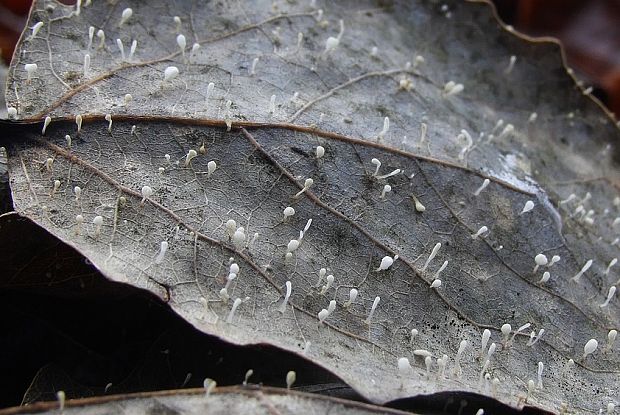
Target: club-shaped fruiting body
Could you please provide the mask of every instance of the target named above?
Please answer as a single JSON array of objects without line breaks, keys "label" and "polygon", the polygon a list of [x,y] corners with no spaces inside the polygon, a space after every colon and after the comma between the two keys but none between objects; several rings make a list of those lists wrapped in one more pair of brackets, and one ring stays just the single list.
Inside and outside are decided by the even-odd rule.
[{"label": "club-shaped fruiting body", "polygon": [[292,291],[292,286],[291,281],[286,281],[285,285],[286,287],[286,291],[284,299],[280,307],[279,308],[279,312],[284,313]]},{"label": "club-shaped fruiting body", "polygon": [[206,96],[205,100],[208,101],[210,97],[212,94],[214,87],[214,83],[212,82],[210,82],[207,87]]},{"label": "club-shaped fruiting body", "polygon": [[608,275],[610,271],[610,270],[618,261],[618,259],[617,258],[613,258],[609,263],[605,271],[604,270],[604,275]]},{"label": "club-shaped fruiting body", "polygon": [[415,195],[411,195],[412,199],[413,199],[415,208],[417,212],[421,212],[420,213],[425,212],[425,207],[419,200]]},{"label": "club-shaped fruiting body", "polygon": [[528,401],[535,389],[535,382],[531,379],[529,379],[527,383],[527,392],[526,401]]},{"label": "club-shaped fruiting body", "polygon": [[236,248],[240,250],[241,248],[242,250],[246,237],[243,227],[239,227],[234,233],[232,237],[232,241]]},{"label": "club-shaped fruiting body", "polygon": [[401,375],[406,376],[411,373],[412,369],[408,358],[402,357],[397,359],[397,364],[398,370]]},{"label": "club-shaped fruiting body", "polygon": [[584,359],[589,355],[595,352],[598,347],[598,341],[595,339],[590,339],[584,346],[584,352],[582,358],[583,359]]},{"label": "club-shaped fruiting body", "polygon": [[372,160],[371,158],[371,163],[376,166],[375,172],[373,173],[373,177],[375,177],[377,176],[382,163],[377,158],[373,158]]},{"label": "club-shaped fruiting body", "polygon": [[508,75],[509,74],[511,73],[513,69],[516,62],[516,56],[512,55],[511,57],[510,55],[509,63],[505,70],[504,69],[504,74]]},{"label": "club-shaped fruiting body", "polygon": [[162,263],[169,246],[168,242],[163,240],[160,244],[160,250],[156,258],[155,259],[155,264],[160,264]]},{"label": "club-shaped fruiting body", "polygon": [[17,115],[17,110],[15,107],[9,106],[7,109],[7,115],[9,119],[15,119]]},{"label": "club-shaped fruiting body", "polygon": [[426,375],[430,378],[430,375],[432,363],[432,357],[430,356],[426,356],[424,361],[425,361],[426,371]]},{"label": "club-shaped fruiting body", "polygon": [[[440,275],[447,266],[449,261],[447,259],[436,272],[433,277],[433,279],[435,279],[439,278]],[[441,283],[442,282],[438,283],[441,284]]]},{"label": "club-shaped fruiting body", "polygon": [[398,259],[398,255],[395,255],[393,258],[389,256],[384,256],[382,259],[378,269],[376,269],[377,273],[379,271],[383,271],[389,269],[394,262],[394,261]]},{"label": "club-shaped fruiting body", "polygon": [[449,81],[444,85],[444,89],[443,92],[445,97],[455,95],[463,91],[464,87],[462,84],[458,84],[453,81]]},{"label": "club-shaped fruiting body", "polygon": [[137,40],[133,39],[131,44],[130,46],[130,50],[129,54],[128,59],[130,62],[132,60],[137,48]]},{"label": "club-shaped fruiting body", "polygon": [[171,81],[179,75],[179,69],[175,66],[168,66],[164,71],[164,82]]},{"label": "club-shaped fruiting body", "polygon": [[189,61],[191,61],[194,56],[195,56],[197,52],[200,48],[201,47],[200,44],[195,42],[192,46],[189,58]]},{"label": "club-shaped fruiting body", "polygon": [[94,231],[95,238],[99,237],[103,223],[103,217],[99,215],[97,216],[95,216],[93,220],[93,224],[95,225],[95,233]]},{"label": "club-shaped fruiting body", "polygon": [[381,199],[385,198],[386,194],[392,191],[391,185],[387,184],[385,185],[384,186],[382,192],[380,196]]},{"label": "club-shaped fruiting body", "polygon": [[80,200],[82,190],[79,186],[75,186],[74,189],[74,191],[76,202],[79,202]]},{"label": "club-shaped fruiting body", "polygon": [[525,204],[520,214],[521,215],[530,211],[534,208],[534,204],[532,201],[528,200]]},{"label": "club-shaped fruiting body", "polygon": [[250,69],[249,73],[250,75],[254,75],[256,72],[256,67],[259,61],[259,57],[257,57],[253,59]]},{"label": "club-shaped fruiting body", "polygon": [[506,323],[502,325],[500,330],[503,336],[502,341],[503,344],[506,345],[509,339],[509,336],[511,332],[511,325],[507,323]]},{"label": "club-shaped fruiting body", "polygon": [[343,307],[347,308],[351,306],[356,299],[358,295],[358,290],[354,288],[353,287],[350,291],[349,296],[349,300],[346,301],[343,305]]},{"label": "club-shaped fruiting body", "polygon": [[380,140],[384,138],[388,131],[390,127],[390,122],[389,117],[385,116],[384,119],[383,127],[379,134],[378,135],[378,139]]},{"label": "club-shaped fruiting body", "polygon": [[474,196],[477,196],[489,185],[490,181],[488,178],[486,178],[478,189],[474,192]]},{"label": "club-shaped fruiting body", "polygon": [[422,272],[426,270],[431,261],[434,259],[438,252],[441,247],[441,243],[437,243],[432,250],[429,256],[421,270]]},{"label": "club-shaped fruiting body", "polygon": [[526,345],[528,346],[532,346],[538,342],[544,333],[545,331],[544,329],[540,329],[538,333],[538,336],[534,330],[530,335],[530,338],[527,343]]},{"label": "club-shaped fruiting body", "polygon": [[58,401],[59,405],[59,409],[61,413],[64,411],[66,396],[64,391],[63,390],[59,390],[61,391],[56,392],[56,397]]},{"label": "club-shaped fruiting body", "polygon": [[224,303],[227,303],[229,299],[228,291],[227,287],[225,287],[220,290],[218,295],[219,295],[220,300]]},{"label": "club-shaped fruiting body", "polygon": [[337,48],[339,44],[339,39],[331,36],[327,38],[325,45],[325,49],[324,54],[327,54],[331,52]]},{"label": "club-shaped fruiting body", "polygon": [[531,323],[526,323],[518,328],[513,334],[509,341],[506,343],[506,347],[507,347],[513,343],[516,336],[527,329],[531,326]]},{"label": "club-shaped fruiting body", "polygon": [[312,186],[314,182],[312,178],[307,178],[304,183],[304,185],[302,189],[297,193],[293,196],[294,199],[299,197],[305,192]]},{"label": "club-shaped fruiting body", "polygon": [[538,116],[539,115],[535,112],[532,112],[530,115],[529,119],[528,117],[528,122],[531,123],[535,122]]},{"label": "club-shaped fruiting body", "polygon": [[374,300],[369,314],[367,318],[364,322],[368,325],[370,325],[371,321],[371,320],[380,301],[380,297],[378,295]]},{"label": "club-shaped fruiting body", "polygon": [[54,180],[53,185],[52,191],[50,192],[50,196],[53,197],[60,187],[61,183],[60,180]]},{"label": "club-shaped fruiting body", "polygon": [[99,40],[99,43],[97,49],[99,49],[103,48],[105,41],[105,33],[103,30],[99,29],[96,34]]},{"label": "club-shaped fruiting body", "polygon": [[126,8],[122,11],[121,18],[121,19],[119,23],[119,26],[121,26],[128,21],[131,17],[133,13],[133,10],[130,8]]},{"label": "club-shaped fruiting body", "polygon": [[548,261],[547,256],[541,253],[536,255],[534,259],[535,263],[535,266],[532,273],[536,273],[536,272],[540,266],[544,266],[548,264]]},{"label": "club-shaped fruiting body", "polygon": [[32,30],[30,38],[34,38],[42,27],[43,27],[44,23],[42,22],[38,22],[30,29]]},{"label": "club-shaped fruiting body", "polygon": [[207,165],[207,177],[209,177],[214,173],[217,168],[217,166],[216,162],[212,160],[213,161],[209,161]]},{"label": "club-shaped fruiting body", "polygon": [[458,378],[461,374],[462,370],[461,371],[460,360],[462,355],[464,351],[468,344],[467,340],[462,340],[459,345],[459,347],[455,358],[454,373]]},{"label": "club-shaped fruiting body", "polygon": [[203,382],[203,387],[205,391],[205,397],[207,397],[207,399],[216,387],[218,383],[214,380],[209,378],[205,378]]},{"label": "club-shaped fruiting body", "polygon": [[547,266],[549,267],[553,266],[553,265],[561,260],[561,257],[558,255],[553,255],[548,265]]},{"label": "club-shaped fruiting body", "polygon": [[75,120],[77,127],[77,133],[80,134],[82,126],[83,120],[83,119],[82,115],[78,114],[77,116],[76,114]]},{"label": "club-shaped fruiting body", "polygon": [[476,233],[471,235],[472,239],[476,239],[480,236],[488,231],[488,227],[486,226],[482,226]]},{"label": "club-shaped fruiting body", "polygon": [[482,357],[486,350],[486,346],[490,338],[491,334],[491,333],[489,329],[484,329],[482,336],[481,343],[481,349],[479,355],[481,357]]},{"label": "club-shaped fruiting body", "polygon": [[119,49],[121,53],[121,57],[122,61],[125,61],[126,59],[124,48],[124,46],[122,40],[117,38],[116,41],[117,46]]},{"label": "club-shaped fruiting body", "polygon": [[275,105],[276,95],[272,95],[270,98],[269,107],[268,111],[270,114],[274,114],[276,109],[276,103]]},{"label": "club-shaped fruiting body", "polygon": [[442,283],[443,282],[439,279],[434,279],[430,285],[431,290],[432,289],[436,289],[440,287],[441,287]]},{"label": "club-shaped fruiting body", "polygon": [[232,272],[230,272],[226,279],[226,284],[224,288],[227,290],[228,290],[233,281],[236,279],[237,275],[236,273]]},{"label": "club-shaped fruiting body", "polygon": [[142,197],[141,205],[143,205],[147,199],[151,198],[150,197],[153,193],[153,189],[149,186],[146,185],[142,187],[141,192],[143,199]]},{"label": "club-shaped fruiting body", "polygon": [[613,403],[608,403],[606,409],[607,415],[612,415],[615,409],[615,404]]},{"label": "club-shaped fruiting body", "polygon": [[287,246],[287,253],[291,253],[297,250],[300,245],[300,244],[299,240],[290,240]]},{"label": "club-shaped fruiting body", "polygon": [[287,389],[291,389],[292,386],[296,380],[296,372],[294,371],[288,371],[286,377],[286,381]]},{"label": "club-shaped fruiting body", "polygon": [[54,159],[50,157],[51,158],[47,158],[44,164],[46,171],[51,172],[53,168],[53,165]]},{"label": "club-shaped fruiting body", "polygon": [[95,31],[95,27],[91,26],[90,26],[88,30],[88,38],[89,38],[87,46],[87,50],[91,50],[90,49],[92,46],[92,42],[94,37]]},{"label": "club-shaped fruiting body", "polygon": [[316,158],[319,159],[323,157],[325,153],[325,148],[319,145],[319,146],[316,147],[315,155],[316,153]]},{"label": "club-shaped fruiting body", "polygon": [[234,301],[231,309],[227,317],[226,321],[227,323],[231,323],[234,317],[234,315],[236,311],[240,304],[249,300],[250,299],[249,297],[245,297],[245,299],[237,298]]},{"label": "club-shaped fruiting body", "polygon": [[318,314],[319,323],[322,324],[329,315],[329,314],[328,310],[324,309],[322,309]]},{"label": "club-shaped fruiting body", "polygon": [[230,219],[226,222],[225,227],[229,238],[232,238],[234,234],[237,229],[237,225],[235,221],[232,219]]},{"label": "club-shaped fruiting body", "polygon": [[572,281],[577,282],[580,278],[591,266],[593,262],[593,260],[591,259],[587,261],[581,269],[572,279]]},{"label": "club-shaped fruiting body", "polygon": [[292,207],[289,206],[285,208],[283,212],[284,218],[285,220],[290,217],[292,217],[295,213],[295,209]]},{"label": "club-shaped fruiting body", "polygon": [[187,154],[186,157],[184,166],[187,167],[190,163],[192,159],[196,157],[198,153],[193,149],[190,149]]},{"label": "club-shaped fruiting body", "polygon": [[83,75],[85,78],[88,77],[89,72],[90,68],[91,59],[89,54],[85,54],[84,56],[83,71]]},{"label": "club-shaped fruiting body", "polygon": [[26,83],[30,83],[31,80],[33,75],[34,75],[38,68],[38,65],[35,63],[29,63],[31,64],[26,64],[25,63],[24,68],[27,73],[27,78]]},{"label": "club-shaped fruiting body", "polygon": [[603,307],[607,307],[609,304],[616,291],[616,286],[611,286],[608,291],[606,299],[600,306],[601,308]]},{"label": "club-shaped fruiting body", "polygon": [[539,280],[539,284],[542,284],[547,282],[548,281],[549,281],[551,275],[550,274],[548,271],[545,271],[543,274],[542,278]]},{"label": "club-shaped fruiting body", "polygon": [[177,44],[181,51],[184,57],[185,53],[185,49],[187,45],[185,36],[182,34],[178,34],[176,38],[176,40]]},{"label": "club-shaped fruiting body", "polygon": [[[330,288],[334,281],[334,276],[331,274],[326,277],[326,285],[322,286],[320,293],[321,294],[325,294],[329,288]],[[322,268],[321,271],[323,270]]]},{"label": "club-shaped fruiting body", "polygon": [[538,362],[537,377],[537,389],[543,389],[542,377],[543,369],[544,371],[544,366],[543,362]]},{"label": "club-shaped fruiting body", "polygon": [[336,301],[334,300],[330,300],[327,310],[330,315],[335,311],[336,307]]},{"label": "club-shaped fruiting body", "polygon": [[111,132],[112,126],[112,119],[111,114],[106,114],[104,117],[104,118],[108,123],[108,132]]}]

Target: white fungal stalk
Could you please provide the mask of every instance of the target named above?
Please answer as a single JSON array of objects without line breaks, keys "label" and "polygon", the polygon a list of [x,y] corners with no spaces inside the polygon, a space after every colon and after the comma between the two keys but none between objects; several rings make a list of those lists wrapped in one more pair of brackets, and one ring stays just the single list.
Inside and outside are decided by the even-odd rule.
[{"label": "white fungal stalk", "polygon": [[268,110],[269,114],[273,115],[275,113],[276,109],[276,102],[275,104],[276,99],[276,95],[275,94],[270,97],[269,108]]},{"label": "white fungal stalk", "polygon": [[307,178],[304,183],[304,185],[302,189],[297,193],[293,196],[293,198],[297,198],[301,196],[304,193],[312,186],[314,182],[312,178]]},{"label": "white fungal stalk", "polygon": [[468,344],[467,340],[462,340],[459,345],[459,349],[458,350],[455,358],[454,373],[457,377],[460,377],[462,370],[460,364],[460,360],[463,353]]},{"label": "white fungal stalk", "polygon": [[280,312],[283,313],[286,311],[286,307],[290,297],[292,290],[292,288],[291,281],[286,281],[285,285],[286,287],[286,293],[283,301],[279,309]]},{"label": "white fungal stalk", "polygon": [[343,305],[343,307],[347,308],[351,306],[356,299],[358,295],[358,290],[354,288],[353,287],[350,291],[349,296],[349,300],[346,301]]},{"label": "white fungal stalk", "polygon": [[124,61],[126,60],[125,52],[124,50],[124,46],[122,40],[117,38],[116,41],[117,46],[119,49],[121,53],[121,60]]},{"label": "white fungal stalk", "polygon": [[539,390],[543,389],[542,377],[543,369],[544,371],[544,366],[543,362],[538,362],[537,377],[537,389],[539,389]]},{"label": "white fungal stalk", "polygon": [[385,116],[384,119],[383,128],[378,135],[378,140],[382,140],[384,138],[388,131],[390,127],[390,122],[389,117]]},{"label": "white fungal stalk", "polygon": [[167,241],[162,241],[160,244],[160,250],[156,258],[155,259],[155,264],[161,264],[163,261],[166,253],[168,249],[169,245]]},{"label": "white fungal stalk", "polygon": [[581,276],[587,271],[588,271],[591,266],[593,262],[593,260],[591,259],[587,261],[581,269],[572,279],[572,281],[577,282],[578,282]]},{"label": "white fungal stalk", "polygon": [[608,291],[606,299],[600,306],[601,308],[606,307],[608,306],[611,300],[616,292],[616,286],[611,286]]},{"label": "white fungal stalk", "polygon": [[502,344],[505,346],[508,344],[509,336],[511,332],[512,329],[510,324],[506,323],[502,325],[500,330],[503,336],[502,340]]},{"label": "white fungal stalk", "polygon": [[608,332],[608,336],[607,337],[608,339],[606,348],[607,350],[611,350],[616,339],[618,334],[617,330],[613,329]]},{"label": "white fungal stalk", "polygon": [[392,188],[391,189],[391,185],[387,184],[385,185],[384,186],[382,192],[380,196],[381,199],[384,199],[387,193],[391,192]]},{"label": "white fungal stalk", "polygon": [[604,270],[604,275],[608,275],[612,267],[618,262],[618,258],[613,258],[609,263],[605,271]]},{"label": "white fungal stalk", "polygon": [[537,335],[535,335],[537,334],[533,331],[526,345],[528,346],[532,346],[536,344],[540,339],[544,333],[545,331],[544,329],[540,329]]},{"label": "white fungal stalk", "polygon": [[549,281],[551,274],[547,271],[546,270],[543,274],[542,278],[539,280],[539,284],[543,284]]},{"label": "white fungal stalk", "polygon": [[421,270],[422,272],[426,270],[431,261],[434,259],[438,252],[441,247],[441,243],[437,243],[432,250],[429,256]]},{"label": "white fungal stalk", "polygon": [[288,371],[286,377],[286,381],[287,389],[289,389],[289,391],[296,380],[296,372],[294,371]]},{"label": "white fungal stalk", "polygon": [[184,166],[186,167],[190,164],[191,160],[197,156],[197,152],[193,149],[190,149],[187,154],[186,157]]},{"label": "white fungal stalk", "polygon": [[384,271],[390,268],[396,259],[398,259],[398,255],[395,255],[393,258],[389,256],[385,256],[383,257],[379,266],[375,271],[377,272],[382,271]]},{"label": "white fungal stalk", "polygon": [[490,184],[490,180],[487,178],[486,178],[478,189],[474,192],[474,196],[479,196],[480,193]]},{"label": "white fungal stalk", "polygon": [[113,121],[112,120],[111,114],[106,114],[104,117],[104,118],[108,123],[108,132],[111,132],[112,126]]},{"label": "white fungal stalk", "polygon": [[77,127],[77,133],[80,134],[82,126],[83,120],[83,118],[81,114],[77,114],[79,115],[76,115],[75,120]]},{"label": "white fungal stalk", "polygon": [[[323,295],[324,294],[330,289],[334,281],[334,276],[331,274],[326,277],[326,285],[322,286],[320,293],[321,294]],[[321,272],[323,270],[322,268]]]},{"label": "white fungal stalk", "polygon": [[481,235],[486,233],[488,231],[488,227],[486,226],[482,226],[476,233],[471,235],[472,239],[476,239],[481,236]]},{"label": "white fungal stalk", "polygon": [[32,64],[26,64],[25,63],[24,68],[27,73],[27,77],[26,82],[28,84],[30,83],[33,76],[37,70],[39,66],[35,63],[30,63]]},{"label": "white fungal stalk", "polygon": [[93,220],[93,225],[94,223],[95,227],[94,235],[96,239],[100,236],[103,223],[103,217],[98,215],[99,216],[95,216]]},{"label": "white fungal stalk", "polygon": [[370,326],[371,320],[380,301],[380,297],[378,295],[374,300],[369,314],[365,322],[368,326],[369,324]]},{"label": "white fungal stalk", "polygon": [[83,71],[83,76],[84,78],[88,77],[89,71],[90,69],[91,59],[89,54],[85,54],[84,56]]},{"label": "white fungal stalk", "polygon": [[44,120],[44,123],[42,129],[42,135],[45,135],[47,127],[48,127],[51,122],[51,117],[47,116]]},{"label": "white fungal stalk", "polygon": [[131,17],[133,14],[133,10],[130,8],[126,8],[122,11],[121,18],[121,19],[119,23],[119,26],[121,26],[127,22]]},{"label": "white fungal stalk", "polygon": [[490,330],[488,329],[484,329],[482,336],[481,343],[481,349],[479,354],[479,358],[483,356],[486,350],[486,346],[490,338],[491,334]]},{"label": "white fungal stalk", "polygon": [[447,266],[449,261],[447,260],[446,260],[437,271],[432,278],[435,279],[439,278],[439,277],[441,273]]},{"label": "white fungal stalk", "polygon": [[236,311],[239,306],[244,302],[248,301],[250,297],[246,297],[245,299],[238,298],[234,300],[231,310],[228,315],[226,321],[228,323],[232,323],[233,318]]},{"label": "white fungal stalk", "polygon": [[531,323],[526,323],[520,327],[515,331],[510,339],[506,345],[507,346],[511,345],[514,341],[515,337],[520,333],[528,329],[531,325]]}]

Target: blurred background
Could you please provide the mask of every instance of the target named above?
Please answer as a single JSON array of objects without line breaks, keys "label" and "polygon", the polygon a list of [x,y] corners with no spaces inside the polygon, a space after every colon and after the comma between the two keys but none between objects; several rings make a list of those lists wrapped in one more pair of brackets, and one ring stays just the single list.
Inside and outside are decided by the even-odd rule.
[{"label": "blurred background", "polygon": [[[532,36],[552,36],[561,40],[565,48],[569,64],[575,71],[577,75],[585,84],[594,88],[593,93],[620,117],[620,0],[493,0],[502,19],[508,24],[512,25],[519,31]],[[16,43],[25,24],[31,0],[0,0],[0,48],[4,62],[9,63]],[[62,0],[67,4],[75,2],[71,0]]]}]

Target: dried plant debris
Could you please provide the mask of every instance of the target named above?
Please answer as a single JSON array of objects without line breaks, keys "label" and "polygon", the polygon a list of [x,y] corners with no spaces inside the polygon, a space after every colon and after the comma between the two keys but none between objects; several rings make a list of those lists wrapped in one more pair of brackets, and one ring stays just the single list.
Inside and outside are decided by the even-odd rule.
[{"label": "dried plant debris", "polygon": [[620,134],[614,122],[590,96],[584,96],[564,68],[556,44],[527,42],[500,26],[487,5],[454,1],[443,4],[420,0],[379,7],[373,2],[256,2],[195,4],[191,2],[99,3],[71,7],[44,0],[36,3],[10,69],[7,96],[9,116],[29,125],[21,127],[26,138],[9,146],[9,168],[15,209],[79,250],[109,278],[151,290],[198,329],[238,344],[269,343],[300,354],[332,371],[374,403],[444,391],[478,392],[518,408],[526,404],[553,411],[594,412],[620,402],[620,355],[615,338],[620,322],[616,292],[620,198],[614,147]]}]

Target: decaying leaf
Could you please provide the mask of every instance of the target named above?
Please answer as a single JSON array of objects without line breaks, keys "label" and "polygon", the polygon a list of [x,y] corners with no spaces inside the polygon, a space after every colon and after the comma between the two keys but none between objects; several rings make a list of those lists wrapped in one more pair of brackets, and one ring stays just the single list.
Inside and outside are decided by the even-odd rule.
[{"label": "decaying leaf", "polygon": [[[97,3],[77,9],[46,1],[36,3],[28,25],[44,24],[35,37],[24,34],[9,74],[7,100],[25,124],[10,149],[9,165],[15,209],[80,251],[108,277],[153,291],[196,328],[238,344],[269,343],[301,354],[334,372],[366,397],[380,403],[403,397],[446,391],[478,392],[517,407],[527,404],[555,411],[593,412],[618,401],[620,361],[617,345],[608,345],[608,332],[619,327],[618,300],[604,300],[618,276],[609,263],[617,254],[617,167],[612,156],[618,131],[609,116],[579,90],[564,70],[555,45],[529,43],[500,28],[487,5],[420,1],[378,5],[373,2],[342,2],[321,5],[261,2],[239,3]],[[584,344],[597,338],[598,350],[584,357]],[[34,62],[38,68],[28,73],[23,66]],[[359,294],[350,302],[351,288]]]}]

